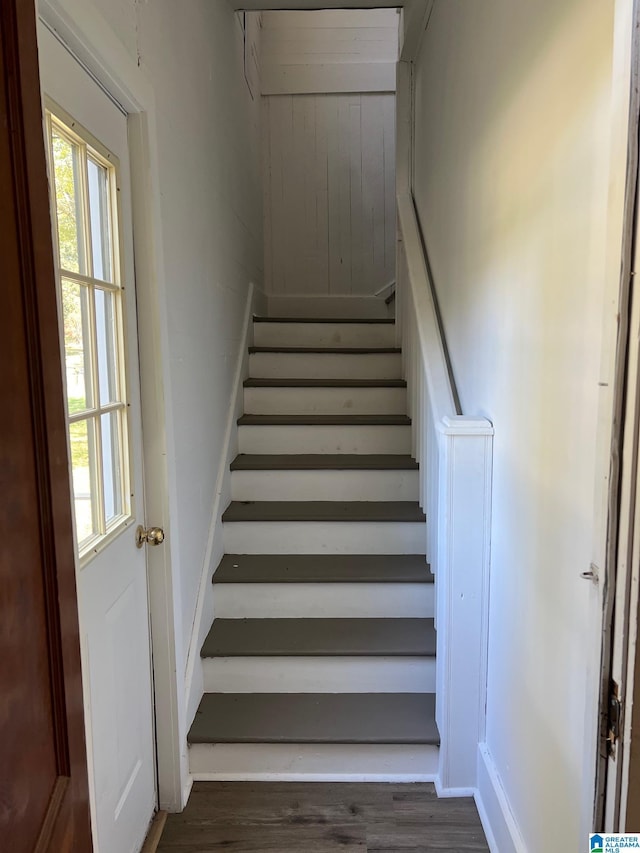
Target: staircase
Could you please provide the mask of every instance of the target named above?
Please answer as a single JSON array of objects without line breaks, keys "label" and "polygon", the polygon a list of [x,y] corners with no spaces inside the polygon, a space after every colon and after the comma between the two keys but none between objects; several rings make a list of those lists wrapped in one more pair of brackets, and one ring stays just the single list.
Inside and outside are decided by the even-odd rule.
[{"label": "staircase", "polygon": [[406,389],[392,320],[302,320],[255,318],[249,377],[244,386],[244,414],[239,420],[239,454],[231,466],[232,501],[223,516],[225,555],[215,573],[215,619],[201,651],[204,673],[204,694],[189,734],[191,772],[196,779],[418,780],[433,777],[437,770],[439,736],[435,722],[435,648],[433,579],[425,560],[425,517],[418,502],[418,466],[411,456],[411,425],[406,413]]}]

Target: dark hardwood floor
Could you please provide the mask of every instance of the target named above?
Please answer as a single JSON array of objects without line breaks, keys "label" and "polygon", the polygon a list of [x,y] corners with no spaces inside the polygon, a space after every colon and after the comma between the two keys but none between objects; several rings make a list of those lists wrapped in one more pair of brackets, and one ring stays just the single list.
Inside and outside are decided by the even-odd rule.
[{"label": "dark hardwood floor", "polygon": [[258,853],[263,850],[285,853],[417,853],[489,851],[473,799],[438,799],[432,784],[352,784],[199,782],[194,785],[188,805],[183,814],[169,814],[157,853],[204,853],[210,851],[230,851],[234,853]]}]

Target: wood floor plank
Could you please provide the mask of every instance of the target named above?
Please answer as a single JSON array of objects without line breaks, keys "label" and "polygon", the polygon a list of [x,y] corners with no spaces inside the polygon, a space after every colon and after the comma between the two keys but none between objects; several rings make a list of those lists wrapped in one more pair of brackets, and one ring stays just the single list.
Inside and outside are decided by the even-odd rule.
[{"label": "wood floor plank", "polygon": [[[217,822],[209,825],[183,825],[178,832],[168,823],[163,838],[163,846],[158,849],[171,851],[173,846],[195,845],[196,849],[214,850],[219,849],[231,850],[238,853],[253,853],[257,849],[268,851],[300,851],[302,839],[305,850],[311,852],[329,850],[366,851],[365,826],[356,824],[315,823],[304,821],[296,821],[266,826],[262,824],[226,824]],[[258,849],[256,843],[261,845]]]},{"label": "wood floor plank", "polygon": [[429,850],[451,851],[449,850],[489,851],[481,826],[473,822],[463,822],[445,821],[437,817],[432,819],[405,821],[400,822],[396,820],[385,823],[378,821],[368,825],[366,835],[368,851],[399,848],[412,851],[423,847]]},{"label": "wood floor plank", "polygon": [[237,853],[337,853],[487,853],[488,849],[473,799],[438,799],[432,784],[377,784],[196,782],[184,813],[169,815],[157,853],[208,853],[221,850]]},{"label": "wood floor plank", "polygon": [[196,783],[192,791],[188,807],[182,814],[171,816],[174,822],[189,822],[218,821],[233,823],[269,824],[292,821],[302,824],[306,821],[341,824],[375,820],[379,813],[390,814],[392,807],[392,790],[386,790],[392,786],[377,786],[353,784],[341,785],[326,783],[315,784],[312,798],[303,782],[286,785],[255,783],[243,783],[242,787],[227,789],[217,788],[215,798],[205,786],[211,783]]}]

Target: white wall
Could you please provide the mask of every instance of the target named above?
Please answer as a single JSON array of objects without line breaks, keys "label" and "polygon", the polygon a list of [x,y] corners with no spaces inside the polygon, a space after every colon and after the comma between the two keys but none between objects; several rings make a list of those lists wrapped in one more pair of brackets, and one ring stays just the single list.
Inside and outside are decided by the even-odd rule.
[{"label": "white wall", "polygon": [[465,414],[487,416],[495,424],[487,745],[528,850],[536,850],[545,836],[552,850],[583,850],[590,816],[595,760],[595,732],[590,724],[597,699],[597,639],[600,627],[599,593],[579,575],[589,570],[595,531],[596,479],[605,473],[606,459],[597,456],[596,445],[604,297],[611,90],[613,4],[590,0],[540,0],[535,5],[525,0],[437,0],[416,66],[415,196],[428,247],[453,366]]},{"label": "white wall", "polygon": [[138,6],[139,59],[154,81],[158,126],[158,151],[163,201],[162,220],[166,283],[168,287],[169,351],[176,468],[180,574],[183,612],[183,642],[188,649],[211,519],[215,483],[221,454],[248,282],[262,283],[262,214],[260,190],[259,101],[251,98],[243,74],[243,35],[235,16],[224,3],[191,0],[187,14],[182,5],[164,0]]},{"label": "white wall", "polygon": [[263,97],[265,282],[268,293],[282,295],[347,295],[370,296],[395,279],[395,95],[387,94],[286,95]]},{"label": "white wall", "polygon": [[395,279],[395,62],[397,57],[399,16],[394,9],[302,12],[265,12],[262,16],[261,62],[263,102],[263,154],[265,257],[265,280],[268,293],[279,296],[371,296]]}]

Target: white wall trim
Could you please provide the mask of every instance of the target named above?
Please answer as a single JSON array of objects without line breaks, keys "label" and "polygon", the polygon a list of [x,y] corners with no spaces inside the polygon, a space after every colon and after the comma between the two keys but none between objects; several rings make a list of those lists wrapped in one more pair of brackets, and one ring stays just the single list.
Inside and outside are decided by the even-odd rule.
[{"label": "white wall trim", "polygon": [[237,419],[242,412],[243,398],[243,382],[249,372],[249,357],[248,348],[251,342],[253,327],[252,321],[256,300],[257,289],[252,282],[248,290],[234,377],[222,450],[220,457],[207,544],[202,568],[198,595],[187,660],[185,680],[185,705],[187,727],[191,725],[204,691],[204,677],[200,650],[214,618],[214,592],[212,576],[224,553],[221,515],[230,499],[231,483],[230,463],[238,452]]},{"label": "white wall trim", "polygon": [[478,790],[472,787],[460,788],[449,788],[443,787],[440,776],[439,775],[434,778],[434,785],[438,798],[458,798],[475,797]]},{"label": "white wall trim", "polygon": [[473,791],[477,785],[477,745],[485,740],[489,619],[489,595],[493,451],[493,426],[487,419],[462,416],[458,410],[433,296],[433,288],[420,235],[411,191],[412,111],[410,63],[398,63],[397,125],[397,205],[398,217],[397,298],[398,326],[402,336],[404,367],[412,426],[414,455],[420,463],[420,497],[427,514],[427,555],[436,579],[437,674],[436,697],[436,718],[441,738],[437,787],[441,795],[454,796]]},{"label": "white wall trim", "polygon": [[[129,116],[132,193],[141,368],[142,410],[145,447],[154,449],[154,465],[145,465],[146,511],[154,511],[153,524],[164,524],[167,537],[163,548],[148,550],[147,563],[153,656],[158,774],[158,799],[160,808],[175,811],[182,810],[188,777],[185,716],[179,674],[183,670],[184,652],[179,639],[182,635],[181,600],[176,574],[178,547],[177,531],[171,530],[170,519],[176,517],[176,475],[173,457],[166,449],[173,446],[173,422],[170,407],[165,403],[170,396],[170,378],[167,364],[168,340],[159,188],[159,171],[155,139],[156,113],[153,89],[144,72],[134,63],[123,45],[101,14],[85,0],[40,0],[39,13],[42,20],[112,98]],[[158,459],[165,459],[165,466],[156,464]]]},{"label": "white wall trim", "polygon": [[477,784],[477,746],[485,736],[491,522],[492,445],[493,428],[487,420],[459,416],[454,418],[447,417],[438,425],[440,465],[437,529],[437,558],[433,566],[436,582],[436,617],[438,621],[436,716],[441,736],[440,765],[440,784],[443,789],[469,789]]},{"label": "white wall trim", "polygon": [[478,749],[478,785],[475,796],[477,807],[491,853],[528,853],[525,843],[492,755],[486,743],[480,743]]},{"label": "white wall trim", "polygon": [[189,774],[186,779],[185,783],[183,787],[183,802],[186,804],[188,801],[195,780],[191,774]]}]

